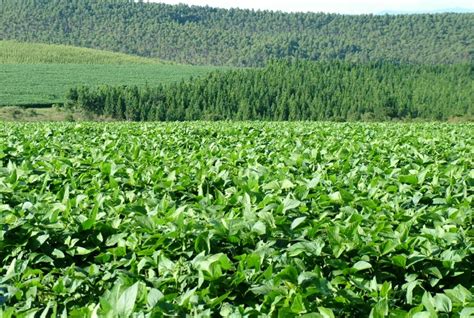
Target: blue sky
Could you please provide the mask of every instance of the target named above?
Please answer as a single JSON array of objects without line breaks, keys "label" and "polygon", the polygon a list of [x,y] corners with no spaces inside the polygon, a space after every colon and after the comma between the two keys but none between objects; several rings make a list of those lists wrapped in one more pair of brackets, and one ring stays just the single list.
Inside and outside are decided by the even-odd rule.
[{"label": "blue sky", "polygon": [[347,0],[326,0],[322,1],[318,0],[240,0],[236,1],[224,0],[150,0],[156,2],[161,2],[173,4],[183,3],[191,5],[208,5],[214,7],[229,8],[233,8],[237,7],[242,8],[265,9],[288,11],[304,11],[342,13],[350,14],[373,13],[379,13],[385,11],[431,12],[446,9],[460,8],[474,10],[474,0],[398,0],[394,1],[372,0],[357,0],[353,1]]}]

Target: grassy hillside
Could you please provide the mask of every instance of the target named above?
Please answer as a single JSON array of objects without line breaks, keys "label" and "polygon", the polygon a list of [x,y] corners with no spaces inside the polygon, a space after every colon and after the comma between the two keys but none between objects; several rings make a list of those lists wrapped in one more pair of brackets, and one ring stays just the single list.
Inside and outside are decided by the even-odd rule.
[{"label": "grassy hillside", "polygon": [[68,89],[79,85],[96,86],[104,84],[113,85],[136,85],[141,86],[147,84],[151,85],[164,84],[195,76],[200,76],[216,69],[215,67],[180,65],[168,63],[164,63],[157,59],[153,59],[97,50],[59,45],[35,44],[22,43],[11,41],[0,41],[0,106],[11,105],[38,105],[60,103],[64,101],[64,96]]},{"label": "grassy hillside", "polygon": [[125,65],[99,64],[5,64],[0,66],[0,105],[28,105],[60,103],[64,101],[65,94],[69,88],[80,85],[97,86],[102,84],[115,85],[153,85],[178,81],[193,76],[200,76],[216,69],[215,67],[158,64],[150,65],[131,64]]},{"label": "grassy hillside", "polygon": [[262,66],[269,60],[289,57],[312,60],[342,60],[354,62],[386,61],[431,63],[429,64],[469,62],[474,60],[474,14],[454,14],[374,15],[348,15],[313,13],[290,13],[233,9],[229,10],[206,7],[152,3],[127,0],[82,0],[78,1],[62,0],[49,1],[13,0],[0,0],[0,39],[13,39],[26,42],[57,43],[108,50],[143,56],[155,57],[187,64],[251,66]]},{"label": "grassy hillside", "polygon": [[37,43],[27,43],[12,41],[0,41],[0,64],[92,64],[162,64],[163,62],[157,59],[146,58],[119,53],[62,45],[52,45]]}]

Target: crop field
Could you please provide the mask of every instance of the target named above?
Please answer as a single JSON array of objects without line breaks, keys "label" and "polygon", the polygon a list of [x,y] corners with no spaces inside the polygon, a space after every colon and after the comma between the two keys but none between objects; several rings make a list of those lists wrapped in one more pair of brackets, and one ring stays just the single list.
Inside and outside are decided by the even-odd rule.
[{"label": "crop field", "polygon": [[0,317],[163,317],[348,317],[471,317],[474,313],[473,262],[474,124],[422,124],[245,123],[54,123],[3,123],[0,129]]},{"label": "crop field", "polygon": [[194,76],[200,76],[216,69],[216,67],[163,64],[126,64],[120,65],[106,64],[0,64],[0,105],[33,105],[63,103],[68,89],[80,85],[95,86],[107,84],[112,85],[136,85],[143,86],[147,84],[151,86],[158,84],[174,82]]},{"label": "crop field", "polygon": [[136,56],[119,53],[73,46],[36,43],[19,42],[13,41],[0,41],[0,64],[162,64],[166,62],[158,59],[140,57]]}]

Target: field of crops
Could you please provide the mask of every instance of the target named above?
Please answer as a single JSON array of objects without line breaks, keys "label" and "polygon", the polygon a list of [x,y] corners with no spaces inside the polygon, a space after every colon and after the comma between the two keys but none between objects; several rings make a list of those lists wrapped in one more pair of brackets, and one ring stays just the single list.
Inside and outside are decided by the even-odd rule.
[{"label": "field of crops", "polygon": [[200,317],[218,316],[229,317],[472,317],[474,310],[473,263],[474,125],[416,124],[247,123],[89,124],[33,124],[3,123],[0,129],[0,317],[66,316],[75,317]]},{"label": "field of crops", "polygon": [[0,105],[28,105],[61,103],[65,101],[65,96],[68,89],[80,85],[96,86],[105,84],[114,85],[153,85],[178,81],[194,76],[200,76],[216,69],[215,67],[182,65],[160,64],[143,65],[137,64],[115,65],[95,64],[5,64],[0,66]]},{"label": "field of crops", "polygon": [[0,41],[0,64],[164,64],[165,62],[158,59],[140,57],[136,56],[119,53],[73,46],[45,44],[41,43],[33,43],[10,41]]}]

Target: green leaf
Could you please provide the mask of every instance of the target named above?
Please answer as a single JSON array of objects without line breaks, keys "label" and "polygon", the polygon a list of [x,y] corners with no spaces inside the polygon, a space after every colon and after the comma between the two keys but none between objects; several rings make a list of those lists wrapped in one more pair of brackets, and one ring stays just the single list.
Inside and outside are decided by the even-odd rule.
[{"label": "green leaf", "polygon": [[460,303],[462,306],[466,306],[468,302],[472,301],[472,295],[470,291],[463,286],[462,285],[458,285],[454,288],[445,290],[444,292],[452,301],[456,303]]},{"label": "green leaf", "polygon": [[88,249],[81,247],[77,247],[76,250],[77,255],[87,255],[95,251],[95,249]]},{"label": "green leaf", "polygon": [[434,300],[430,293],[429,292],[425,292],[423,295],[422,299],[422,303],[426,310],[432,315],[436,316],[436,311],[434,307]]},{"label": "green leaf", "polygon": [[170,272],[174,270],[175,265],[170,259],[163,255],[160,255],[159,261],[158,264],[158,270],[161,275],[163,275],[168,272]]},{"label": "green leaf", "polygon": [[212,300],[209,304],[210,307],[213,308],[221,304],[224,300],[228,298],[228,296],[233,292],[231,291],[228,292],[220,296],[213,299]]},{"label": "green leaf", "polygon": [[295,185],[289,180],[286,179],[282,181],[281,185],[281,189],[290,189],[295,187]]},{"label": "green leaf", "polygon": [[385,299],[379,302],[372,308],[369,318],[382,318],[387,316],[389,312],[389,310],[388,301]]},{"label": "green leaf", "polygon": [[284,280],[286,280],[295,284],[299,283],[298,282],[298,273],[297,269],[293,266],[291,265],[287,265],[277,276],[280,278]]},{"label": "green leaf", "polygon": [[293,257],[302,254],[300,253],[304,253],[310,256],[320,256],[322,252],[322,250],[325,244],[323,240],[321,239],[317,239],[313,241],[309,241],[299,242],[288,247],[288,252],[291,257]]},{"label": "green leaf", "polygon": [[353,268],[357,270],[355,271],[361,271],[372,268],[372,265],[369,263],[365,261],[359,261],[353,265]]},{"label": "green leaf", "polygon": [[413,303],[413,291],[419,284],[419,282],[417,281],[410,281],[406,286],[406,300],[408,304],[412,305]]},{"label": "green leaf", "polygon": [[297,200],[292,199],[288,197],[286,197],[283,202],[283,212],[294,209],[300,206],[301,202]]},{"label": "green leaf", "polygon": [[263,185],[262,188],[264,190],[276,190],[280,189],[280,183],[276,180],[274,180],[268,183]]},{"label": "green leaf", "polygon": [[380,290],[380,296],[384,298],[388,298],[389,294],[392,289],[392,283],[390,282],[384,282]]},{"label": "green leaf", "polygon": [[6,281],[15,275],[16,261],[16,259],[13,259],[8,268],[6,274],[4,278],[3,276],[2,282]]},{"label": "green leaf", "polygon": [[116,314],[122,317],[130,317],[133,312],[135,305],[135,304],[137,297],[139,284],[138,282],[133,285],[127,288],[120,296],[117,302],[116,309],[115,307]]},{"label": "green leaf", "polygon": [[49,234],[43,234],[45,235],[41,235],[36,238],[36,240],[40,246],[44,244],[47,240],[49,238]]},{"label": "green leaf", "polygon": [[347,203],[348,203],[354,200],[355,198],[349,191],[342,189],[339,190],[342,200]]},{"label": "green leaf", "polygon": [[335,203],[343,203],[343,199],[341,194],[338,190],[337,192],[331,193],[329,196],[330,200]]},{"label": "green leaf", "polygon": [[293,230],[303,223],[307,218],[305,215],[304,217],[300,217],[293,220],[291,224],[291,229]]},{"label": "green leaf", "polygon": [[394,265],[395,265],[404,269],[406,268],[407,257],[403,255],[396,255],[391,258]]},{"label": "green leaf", "polygon": [[412,200],[412,201],[414,205],[418,205],[418,204],[423,197],[423,194],[419,192],[416,192],[413,197]]},{"label": "green leaf", "polygon": [[301,294],[297,294],[293,299],[292,303],[291,304],[291,310],[292,312],[297,314],[301,314],[306,312],[306,309],[304,303],[303,298]]},{"label": "green leaf", "polygon": [[149,308],[153,308],[164,296],[158,289],[153,288],[148,292],[147,301],[147,305]]},{"label": "green leaf", "polygon": [[433,205],[443,205],[447,204],[447,202],[445,198],[434,198],[433,201]]},{"label": "green leaf", "polygon": [[434,303],[435,307],[438,312],[446,312],[448,313],[452,311],[452,303],[450,299],[450,298],[443,294],[436,294],[434,298]]},{"label": "green leaf", "polygon": [[460,313],[460,318],[472,318],[474,315],[474,307],[465,307],[467,308],[463,308]]},{"label": "green leaf", "polygon": [[52,253],[52,255],[59,259],[65,258],[65,254],[60,250],[56,249],[54,249]]},{"label": "green leaf", "polygon": [[418,177],[415,175],[402,175],[398,177],[400,182],[409,184],[413,185],[417,185],[418,183]]},{"label": "green leaf", "polygon": [[251,230],[259,235],[264,235],[266,232],[266,225],[261,221],[257,221],[253,226]]},{"label": "green leaf", "polygon": [[319,311],[323,318],[335,318],[335,316],[332,310],[324,307],[318,307],[318,311]]}]

